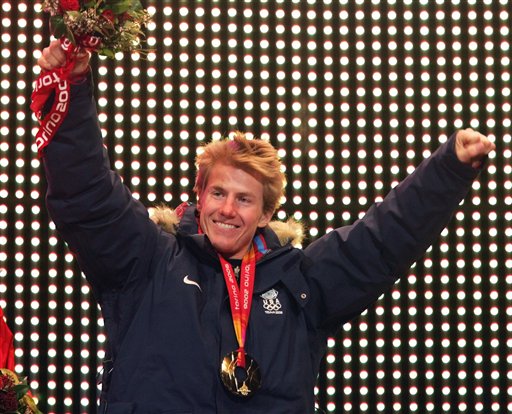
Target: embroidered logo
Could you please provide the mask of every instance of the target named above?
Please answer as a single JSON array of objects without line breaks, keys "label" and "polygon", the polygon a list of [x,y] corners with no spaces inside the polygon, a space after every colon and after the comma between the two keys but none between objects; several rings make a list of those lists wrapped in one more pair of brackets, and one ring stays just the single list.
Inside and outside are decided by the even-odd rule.
[{"label": "embroidered logo", "polygon": [[183,279],[183,281],[185,284],[197,286],[197,287],[202,293],[202,290],[200,286],[197,282],[194,281],[189,278],[189,275],[186,275]]},{"label": "embroidered logo", "polygon": [[263,299],[263,307],[266,314],[283,314],[283,311],[281,310],[282,306],[278,298],[278,290],[272,289],[259,296]]}]

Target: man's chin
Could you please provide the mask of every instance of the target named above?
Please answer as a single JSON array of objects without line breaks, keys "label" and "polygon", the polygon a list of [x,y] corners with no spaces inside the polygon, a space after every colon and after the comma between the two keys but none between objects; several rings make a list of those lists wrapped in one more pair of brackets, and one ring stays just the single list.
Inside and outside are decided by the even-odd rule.
[{"label": "man's chin", "polygon": [[231,249],[227,248],[225,245],[216,243],[212,243],[212,245],[216,252],[226,258],[230,258],[236,253]]}]

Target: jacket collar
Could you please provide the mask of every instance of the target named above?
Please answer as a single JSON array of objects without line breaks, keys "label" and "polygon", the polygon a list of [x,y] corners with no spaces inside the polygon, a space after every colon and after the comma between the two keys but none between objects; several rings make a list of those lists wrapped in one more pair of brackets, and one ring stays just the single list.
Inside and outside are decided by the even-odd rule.
[{"label": "jacket collar", "polygon": [[[164,207],[159,207],[151,211],[151,217],[164,231],[180,236],[181,242],[188,246],[195,256],[202,262],[220,268],[220,263],[216,252],[207,237],[203,234],[198,234],[198,213],[195,205],[188,203],[184,203],[174,210]],[[287,222],[273,221],[266,228],[258,229],[258,233],[264,238],[268,254],[264,257],[269,257],[274,254],[279,255],[294,246],[299,248],[302,241],[303,230],[301,224],[292,219]],[[296,255],[283,264],[283,271],[259,272],[254,287],[256,293],[260,294],[269,290],[276,284],[276,278],[281,279],[293,294],[299,304],[303,306],[306,302],[301,295],[309,290],[302,278],[289,277],[295,273],[288,271],[291,266],[297,265]]]},{"label": "jacket collar", "polygon": [[[183,203],[174,210],[164,206],[160,206],[150,210],[150,218],[165,231],[172,234],[178,234],[192,236],[196,243],[199,242],[201,247],[213,250],[211,247],[207,248],[206,236],[198,234],[198,212],[195,205],[191,203]],[[290,244],[296,247],[300,247],[303,239],[303,229],[301,224],[290,218],[287,222],[277,221],[270,222],[269,225],[262,229],[258,229],[258,233],[262,235],[269,250],[274,250],[285,245]]]}]

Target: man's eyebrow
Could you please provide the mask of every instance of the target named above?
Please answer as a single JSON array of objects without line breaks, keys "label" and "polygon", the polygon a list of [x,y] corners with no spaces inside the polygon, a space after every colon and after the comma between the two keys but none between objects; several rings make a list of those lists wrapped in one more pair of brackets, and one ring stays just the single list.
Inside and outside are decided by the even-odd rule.
[{"label": "man's eyebrow", "polygon": [[[210,191],[215,191],[224,192],[226,191],[224,187],[216,185],[213,185],[207,189]],[[242,192],[236,192],[236,194],[239,198],[240,196],[247,197],[254,197],[254,194],[250,192],[244,191],[240,191]]]},{"label": "man's eyebrow", "polygon": [[211,185],[213,186],[209,186],[208,189],[210,190],[214,190],[219,191],[223,190],[223,187],[215,185]]}]

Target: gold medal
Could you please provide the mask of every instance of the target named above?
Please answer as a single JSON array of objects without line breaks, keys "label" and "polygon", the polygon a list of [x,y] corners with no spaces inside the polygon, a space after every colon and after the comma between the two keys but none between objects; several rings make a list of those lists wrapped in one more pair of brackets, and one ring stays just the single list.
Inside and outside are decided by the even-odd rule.
[{"label": "gold medal", "polygon": [[220,372],[222,382],[226,389],[237,396],[246,398],[251,396],[261,387],[261,375],[259,366],[255,360],[245,353],[245,367],[238,366],[238,351],[233,351],[225,356],[222,361]]}]

